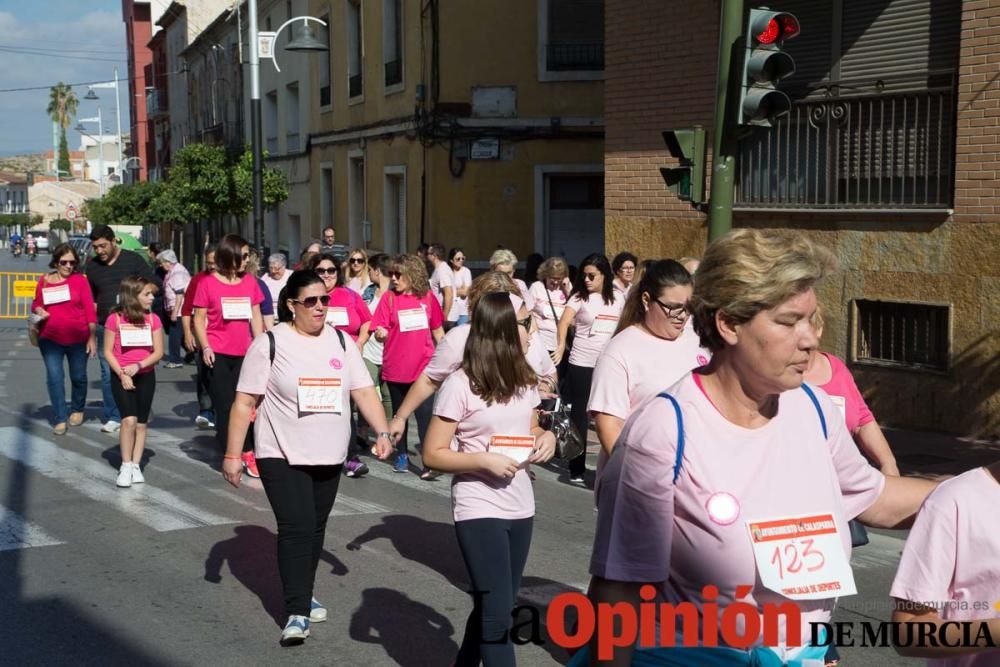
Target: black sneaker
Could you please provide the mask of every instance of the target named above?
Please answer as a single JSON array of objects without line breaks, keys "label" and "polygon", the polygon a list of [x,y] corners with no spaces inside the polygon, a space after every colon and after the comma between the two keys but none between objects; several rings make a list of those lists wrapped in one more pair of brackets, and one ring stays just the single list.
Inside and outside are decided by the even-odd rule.
[{"label": "black sneaker", "polygon": [[369,472],[369,468],[355,456],[345,462],[344,467],[345,475],[352,478],[361,477]]}]

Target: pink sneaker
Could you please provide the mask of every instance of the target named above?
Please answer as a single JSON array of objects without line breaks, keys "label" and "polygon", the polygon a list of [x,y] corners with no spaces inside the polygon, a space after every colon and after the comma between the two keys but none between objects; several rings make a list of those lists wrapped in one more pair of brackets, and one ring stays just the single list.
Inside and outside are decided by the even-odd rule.
[{"label": "pink sneaker", "polygon": [[260,478],[260,474],[258,470],[256,459],[253,451],[244,452],[241,457],[247,475],[253,478]]}]

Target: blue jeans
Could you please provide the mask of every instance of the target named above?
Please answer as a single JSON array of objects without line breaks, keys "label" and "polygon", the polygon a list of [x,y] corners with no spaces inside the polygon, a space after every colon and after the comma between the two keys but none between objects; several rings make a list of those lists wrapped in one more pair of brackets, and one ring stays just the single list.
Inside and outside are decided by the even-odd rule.
[{"label": "blue jeans", "polygon": [[114,399],[111,386],[111,370],[103,354],[104,337],[105,329],[102,325],[98,325],[96,331],[96,338],[101,375],[103,405],[102,422],[112,421],[121,422],[121,417]]},{"label": "blue jeans", "polygon": [[62,345],[44,338],[39,338],[39,347],[46,369],[46,378],[49,397],[54,413],[54,424],[67,422],[68,416],[66,403],[65,380],[63,361],[64,357],[68,360],[71,383],[71,403],[70,410],[75,413],[83,413],[85,408],[87,388],[87,360],[86,345],[82,343],[74,345]]},{"label": "blue jeans", "polygon": [[168,337],[167,341],[168,345],[166,361],[172,363],[183,363],[183,359],[181,347],[183,332],[180,320],[172,321],[168,319],[165,323],[168,328]]}]

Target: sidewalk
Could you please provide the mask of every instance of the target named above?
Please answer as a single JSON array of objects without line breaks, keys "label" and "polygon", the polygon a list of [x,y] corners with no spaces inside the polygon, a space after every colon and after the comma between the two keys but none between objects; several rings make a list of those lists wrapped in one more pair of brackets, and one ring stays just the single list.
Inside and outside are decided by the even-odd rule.
[{"label": "sidewalk", "polygon": [[936,479],[944,476],[957,475],[967,470],[1000,460],[1000,441],[979,440],[940,433],[884,428],[884,432],[896,457],[901,474]]}]

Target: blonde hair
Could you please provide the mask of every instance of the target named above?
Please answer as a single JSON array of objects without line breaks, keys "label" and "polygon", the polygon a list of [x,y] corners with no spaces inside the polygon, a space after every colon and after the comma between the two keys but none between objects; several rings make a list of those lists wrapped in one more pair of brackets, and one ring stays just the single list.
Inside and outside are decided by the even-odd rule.
[{"label": "blonde hair", "polygon": [[822,313],[822,309],[819,303],[817,303],[816,309],[810,321],[818,337],[821,337],[824,327],[824,318]]},{"label": "blonde hair", "polygon": [[478,301],[484,294],[498,292],[506,292],[521,297],[521,292],[509,275],[496,271],[491,271],[478,276],[472,283],[469,290],[467,301],[470,317],[475,313]]},{"label": "blonde hair", "polygon": [[716,313],[723,313],[726,319],[736,325],[748,322],[759,313],[777,306],[792,297],[814,287],[823,277],[835,269],[835,259],[829,250],[811,241],[801,234],[740,229],[732,232],[710,244],[699,266],[690,305],[696,331],[703,346],[714,352],[724,349],[725,344],[716,327]]},{"label": "blonde hair", "polygon": [[489,260],[491,270],[494,270],[498,266],[509,264],[516,267],[517,261],[517,257],[512,251],[505,249],[499,249],[494,251]]},{"label": "blonde hair", "polygon": [[[361,278],[361,285],[362,289],[371,283],[368,273],[368,254],[364,249],[358,248],[352,248],[347,256],[345,275],[345,284],[353,278]],[[364,261],[361,266],[361,268],[357,273],[353,273],[352,265],[349,260],[356,255],[361,255]]]},{"label": "blonde hair", "polygon": [[556,276],[568,277],[568,267],[566,261],[561,257],[550,257],[543,262],[539,267],[537,273],[538,280],[543,281]]},{"label": "blonde hair", "polygon": [[427,271],[423,260],[416,256],[407,254],[394,257],[393,262],[393,270],[399,271],[409,281],[411,290],[417,297],[423,297],[430,289]]}]

